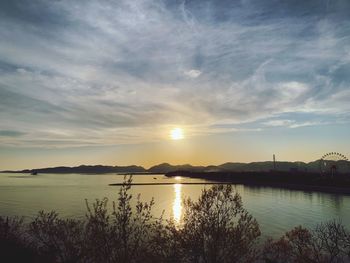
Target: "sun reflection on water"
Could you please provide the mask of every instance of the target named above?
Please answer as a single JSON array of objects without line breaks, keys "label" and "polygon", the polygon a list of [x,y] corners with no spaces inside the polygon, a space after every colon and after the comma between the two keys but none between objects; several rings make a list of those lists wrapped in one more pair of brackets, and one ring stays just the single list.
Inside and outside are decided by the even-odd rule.
[{"label": "sun reflection on water", "polygon": [[182,185],[180,184],[174,184],[174,190],[175,196],[173,204],[173,217],[176,224],[179,225],[181,221],[182,215]]}]

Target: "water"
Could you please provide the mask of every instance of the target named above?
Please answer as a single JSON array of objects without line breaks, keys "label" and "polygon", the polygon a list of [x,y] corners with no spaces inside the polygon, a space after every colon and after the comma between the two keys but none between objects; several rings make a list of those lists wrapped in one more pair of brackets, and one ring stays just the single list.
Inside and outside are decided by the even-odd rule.
[{"label": "water", "polygon": [[[0,216],[24,216],[28,219],[34,217],[40,209],[48,211],[55,210],[62,216],[83,219],[86,211],[85,199],[92,201],[106,197],[110,200],[116,200],[119,186],[109,186],[110,183],[119,183],[123,181],[123,175],[42,174],[34,176],[21,174],[0,174]],[[340,219],[350,229],[350,196],[324,193],[287,190],[278,188],[262,187],[250,187],[236,184],[235,188],[242,197],[244,206],[259,222],[263,235],[277,237],[294,227],[300,225],[308,227],[313,227],[318,223],[333,219]],[[134,175],[134,183],[147,182],[159,183],[164,182],[174,182],[174,185],[133,186],[131,191],[135,198],[139,192],[143,201],[149,201],[153,196],[156,203],[153,214],[160,215],[165,209],[165,218],[173,216],[176,221],[180,223],[183,210],[181,198],[188,197],[196,200],[204,187],[211,187],[202,185],[181,185],[181,182],[204,182],[206,180],[182,178],[168,178],[162,175]]]}]

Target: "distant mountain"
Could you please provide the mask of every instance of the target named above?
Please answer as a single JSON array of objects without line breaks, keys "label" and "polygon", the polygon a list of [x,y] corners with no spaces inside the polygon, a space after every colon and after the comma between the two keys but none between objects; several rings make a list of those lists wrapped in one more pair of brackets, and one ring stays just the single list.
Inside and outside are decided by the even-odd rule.
[{"label": "distant mountain", "polygon": [[[274,169],[274,165],[272,161],[267,161],[263,162],[239,163],[230,162],[222,164],[217,166],[213,165],[207,166],[193,166],[188,164],[182,165],[172,165],[167,163],[163,163],[152,167],[147,171],[151,172],[160,173],[165,173],[177,171],[202,172],[223,172],[227,171],[238,172],[250,172],[269,171]],[[321,169],[325,169],[328,170],[330,166],[330,162],[326,163],[323,161],[321,164],[321,160],[317,160],[309,163],[299,162],[276,162],[276,170],[281,171],[320,172]],[[338,172],[343,173],[350,173],[350,161],[337,161],[336,164]]]},{"label": "distant mountain", "polygon": [[92,173],[96,174],[113,173],[139,173],[146,172],[146,171],[143,167],[139,166],[132,165],[130,166],[114,166],[92,165],[80,165],[82,166],[72,167],[64,167],[66,166],[47,168],[33,169],[29,170],[29,169],[18,171],[6,171],[8,172],[31,173],[35,172],[40,173],[60,173],[64,174],[71,173],[87,173],[85,174]]},{"label": "distant mountain", "polygon": [[[75,167],[67,167],[63,166],[59,167],[34,169],[29,170],[29,169],[18,171],[3,171],[6,172],[29,173],[35,172],[40,173],[93,173],[97,174],[110,173],[167,173],[177,171],[200,172],[226,172],[224,171],[233,172],[250,172],[269,171],[274,169],[274,165],[272,161],[267,161],[263,162],[239,163],[230,162],[219,165],[201,166],[193,166],[189,164],[179,165],[172,165],[168,163],[163,163],[149,168],[148,170],[140,166],[133,165],[129,166],[114,166],[92,165],[83,165]],[[322,164],[320,159],[309,163],[299,162],[276,162],[276,171],[285,171],[318,172],[322,169],[329,170],[334,163],[332,162],[325,163],[323,160]],[[338,172],[343,173],[350,173],[350,161],[338,161],[336,164]]]},{"label": "distant mountain", "polygon": [[[227,170],[225,171],[269,171],[273,169],[274,169],[274,165],[272,161],[264,161],[266,162],[262,162],[240,163],[226,163],[218,167],[222,170],[221,171]],[[283,171],[289,171],[293,169],[305,170],[306,166],[305,167],[305,163],[297,162],[276,162],[276,170]]]},{"label": "distant mountain", "polygon": [[[307,163],[303,162],[276,162],[276,170],[281,171],[295,171],[320,172],[321,168],[324,169],[330,169],[325,167],[325,166],[330,167],[331,162],[327,162],[318,160],[311,162]],[[272,161],[268,161],[264,162],[240,163],[226,163],[218,166],[221,171],[245,171],[249,172],[254,171],[269,171],[274,169],[274,165]],[[337,161],[336,164],[338,171],[342,173],[350,172],[350,162],[346,161]],[[323,165],[324,167],[320,167]]]},{"label": "distant mountain", "polygon": [[179,165],[172,165],[168,163],[163,163],[152,167],[148,169],[148,172],[155,173],[166,173],[174,171],[187,171],[196,172],[205,171],[205,168],[207,167],[201,166],[193,166],[189,164]]}]

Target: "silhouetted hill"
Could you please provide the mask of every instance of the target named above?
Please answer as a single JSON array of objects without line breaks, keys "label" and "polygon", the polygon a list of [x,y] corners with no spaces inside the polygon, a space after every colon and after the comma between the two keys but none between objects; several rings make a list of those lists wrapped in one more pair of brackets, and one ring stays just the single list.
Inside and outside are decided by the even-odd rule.
[{"label": "silhouetted hill", "polygon": [[[172,165],[168,163],[163,163],[152,167],[147,171],[157,173],[165,173],[177,171],[201,172],[205,172],[228,171],[270,171],[273,167],[273,162],[262,162],[242,163],[238,163],[228,162],[230,163],[225,163],[217,166],[213,165],[207,166],[193,166],[188,164],[180,165]],[[291,169],[299,167],[295,163],[285,162],[277,162],[277,169],[284,171],[288,171]]]},{"label": "silhouetted hill", "polygon": [[225,163],[218,166],[217,168],[222,171],[224,170],[228,170],[232,171],[244,169],[242,168],[248,164],[244,163],[239,163],[227,162],[229,163]]},{"label": "silhouetted hill", "polygon": [[[193,166],[189,164],[179,165],[172,165],[168,163],[163,163],[149,168],[148,170],[140,166],[133,165],[129,166],[114,166],[92,165],[83,165],[75,167],[67,167],[63,166],[59,167],[34,169],[29,170],[29,169],[18,171],[3,171],[6,172],[29,173],[35,172],[40,173],[97,173],[95,174],[109,173],[166,173],[178,171],[199,172],[267,172],[273,170],[274,166],[272,161],[267,161],[263,162],[239,163],[230,162],[219,165],[199,166]],[[333,163],[321,163],[319,160],[307,163],[301,162],[276,162],[276,171],[299,172],[320,172],[321,168],[328,171]],[[337,171],[340,173],[350,173],[350,161],[336,161]]]},{"label": "silhouetted hill", "polygon": [[[182,165],[172,165],[168,163],[163,163],[152,167],[147,171],[158,173],[165,173],[177,171],[202,172],[218,172],[222,171],[243,172],[263,172],[270,171],[274,169],[274,165],[272,161],[266,161],[264,162],[238,163],[230,162],[222,164],[217,166],[213,165],[207,166],[193,166],[188,164]],[[317,160],[309,163],[299,162],[276,162],[276,171],[286,171],[313,172],[320,172],[321,166],[320,160]],[[350,173],[350,161],[336,161],[338,172],[343,173]]]},{"label": "silhouetted hill", "polygon": [[148,172],[155,173],[167,173],[169,172],[181,170],[186,171],[195,171],[197,172],[204,171],[206,167],[200,166],[193,166],[189,164],[179,165],[172,165],[168,163],[163,163],[152,167],[148,169]]},{"label": "silhouetted hill", "polygon": [[72,167],[64,167],[66,166],[48,168],[32,169],[30,170],[28,169],[20,171],[6,171],[9,172],[30,173],[34,172],[41,173],[92,173],[98,174],[109,173],[133,173],[146,172],[146,171],[143,167],[134,165],[128,166],[114,166],[92,165],[80,165],[82,166]]}]

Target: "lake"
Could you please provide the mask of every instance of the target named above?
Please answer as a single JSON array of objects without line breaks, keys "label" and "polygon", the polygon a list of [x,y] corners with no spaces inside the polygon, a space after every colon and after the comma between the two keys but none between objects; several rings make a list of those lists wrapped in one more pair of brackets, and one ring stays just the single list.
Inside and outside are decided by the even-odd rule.
[{"label": "lake", "polygon": [[[39,174],[34,176],[25,174],[12,174],[2,173],[0,177],[0,216],[24,216],[28,219],[34,217],[40,209],[48,211],[55,210],[63,217],[83,219],[86,211],[85,199],[92,201],[106,197],[110,200],[116,200],[120,186],[108,186],[112,183],[119,183],[123,181],[123,175],[107,174],[100,175],[84,174]],[[312,227],[318,223],[333,219],[339,219],[350,229],[350,196],[344,195],[315,192],[299,191],[266,187],[254,187],[239,185],[235,185],[235,189],[242,197],[244,206],[259,222],[263,235],[277,237],[294,227],[300,225]],[[160,215],[165,209],[165,219],[173,216],[176,222],[180,223],[183,209],[181,200],[186,197],[197,199],[204,187],[208,188],[211,185],[181,185],[181,182],[206,182],[205,180],[184,178],[168,178],[163,175],[133,175],[133,183],[163,183],[174,182],[174,185],[160,185],[132,186],[131,192],[135,197],[141,193],[141,201],[149,201],[153,196],[156,204],[153,211],[155,216]]]}]

